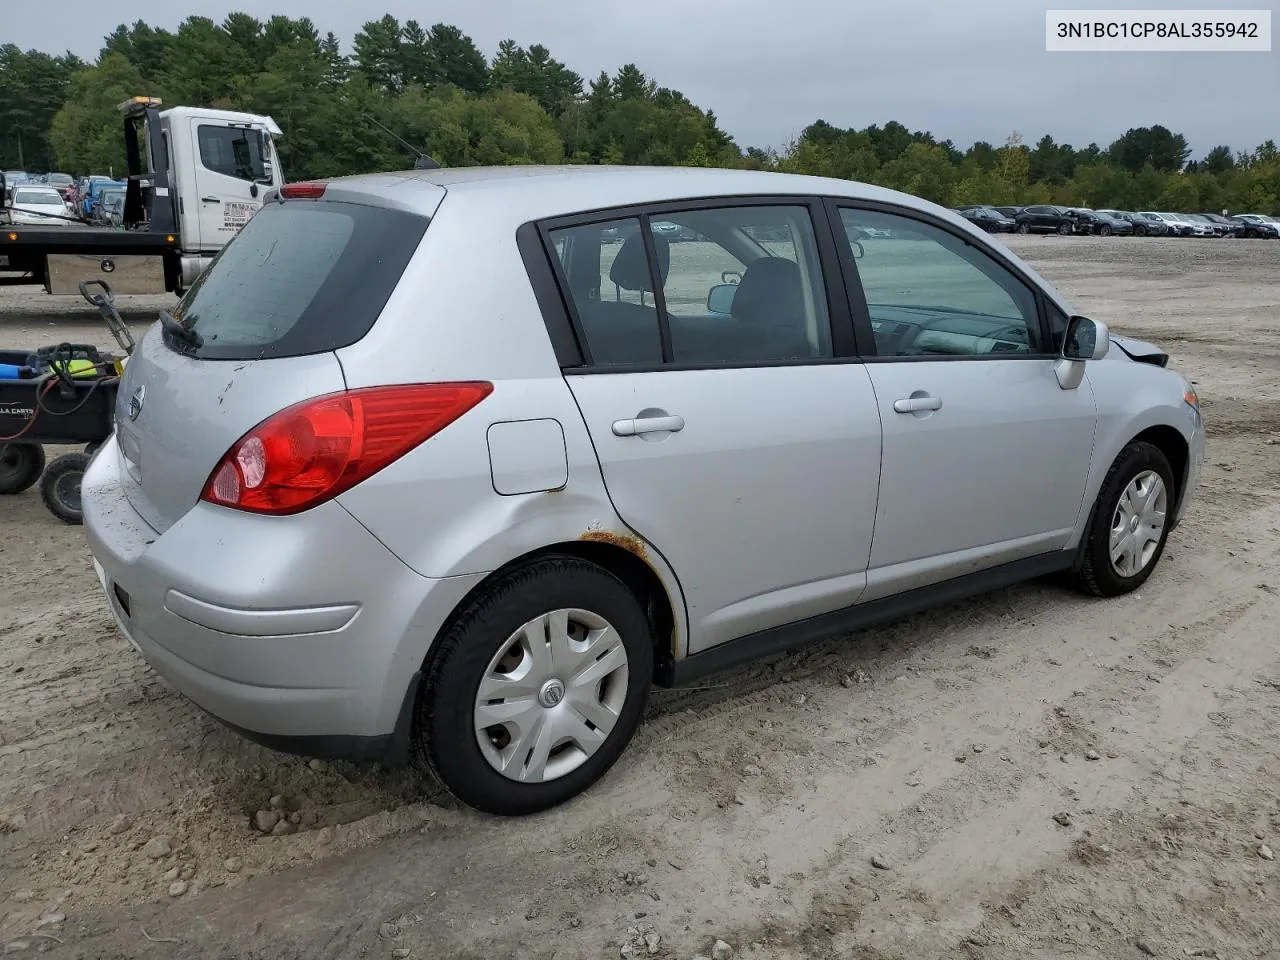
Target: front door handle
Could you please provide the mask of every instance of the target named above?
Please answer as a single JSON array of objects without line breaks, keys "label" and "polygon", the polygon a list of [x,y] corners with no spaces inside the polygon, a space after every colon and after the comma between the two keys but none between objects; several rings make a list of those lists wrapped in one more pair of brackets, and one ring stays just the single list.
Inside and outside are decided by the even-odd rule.
[{"label": "front door handle", "polygon": [[896,400],[893,405],[895,412],[905,414],[927,411],[935,411],[942,408],[942,398],[928,396],[914,397]]},{"label": "front door handle", "polygon": [[216,197],[202,197],[201,200],[202,203],[220,203],[219,199]]},{"label": "front door handle", "polygon": [[623,437],[662,432],[677,432],[683,429],[685,425],[684,417],[673,415],[620,420],[614,421],[612,425],[612,431],[616,436]]}]

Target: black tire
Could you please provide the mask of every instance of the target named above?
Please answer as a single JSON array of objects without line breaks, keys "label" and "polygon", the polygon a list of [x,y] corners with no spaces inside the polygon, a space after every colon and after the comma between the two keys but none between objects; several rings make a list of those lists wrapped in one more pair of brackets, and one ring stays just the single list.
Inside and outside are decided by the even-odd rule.
[{"label": "black tire", "polygon": [[1110,236],[1112,233],[1112,228],[1108,225],[1103,224],[1099,229],[1099,235],[1104,236]]},{"label": "black tire", "polygon": [[[1081,565],[1076,577],[1077,586],[1086,592],[1103,597],[1119,596],[1137,589],[1146,581],[1158,564],[1164,550],[1177,497],[1177,489],[1172,469],[1166,456],[1160,449],[1149,443],[1139,441],[1131,443],[1122,450],[1103,481],[1086,534]],[[1124,577],[1114,569],[1110,555],[1111,523],[1124,490],[1135,477],[1148,470],[1156,472],[1165,484],[1168,504],[1164,526],[1154,553],[1148,563],[1133,576]]]},{"label": "black tire", "polygon": [[7,442],[0,444],[0,495],[9,495],[23,492],[37,482],[45,468],[46,458],[42,445],[33,443]]},{"label": "black tire", "polygon": [[[648,695],[653,673],[653,640],[650,626],[638,599],[622,581],[598,566],[576,558],[556,556],[539,559],[504,576],[471,602],[441,639],[427,664],[416,708],[413,735],[415,762],[426,766],[459,801],[484,812],[506,816],[525,815],[556,806],[581,793],[602,776],[620,756],[638,726]],[[540,783],[523,783],[505,777],[491,766],[478,745],[474,716],[475,696],[489,663],[516,630],[539,615],[562,608],[582,608],[605,618],[617,630],[627,654],[628,688],[615,725],[606,740],[580,766],[560,778]]]},{"label": "black tire", "polygon": [[1134,232],[1134,236],[1146,236],[1147,232],[1145,228],[1141,226],[1135,225]]},{"label": "black tire", "polygon": [[59,456],[49,463],[40,481],[40,492],[45,505],[54,515],[68,524],[79,525],[83,520],[81,496],[81,483],[90,458],[84,453],[72,453]]},{"label": "black tire", "polygon": [[1059,224],[1057,231],[1060,235],[1066,236],[1072,233],[1072,228],[1070,224],[1065,222]]},{"label": "black tire", "polygon": [[1030,225],[1026,222],[1022,222],[1017,225],[1017,232],[1021,234],[1025,235],[1030,233]]}]

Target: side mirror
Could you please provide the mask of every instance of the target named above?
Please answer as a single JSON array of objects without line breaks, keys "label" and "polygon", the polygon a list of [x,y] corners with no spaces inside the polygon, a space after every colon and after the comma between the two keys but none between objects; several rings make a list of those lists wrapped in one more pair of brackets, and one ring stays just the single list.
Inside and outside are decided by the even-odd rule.
[{"label": "side mirror", "polygon": [[1076,389],[1083,379],[1086,361],[1103,359],[1107,355],[1109,347],[1109,332],[1105,324],[1077,314],[1069,319],[1061,355],[1054,368],[1061,389]]},{"label": "side mirror", "polygon": [[1105,324],[1077,314],[1069,319],[1062,354],[1063,358],[1074,361],[1101,360],[1106,356],[1109,348],[1109,332]]},{"label": "side mirror", "polygon": [[725,283],[711,287],[707,296],[706,307],[709,313],[727,315],[731,314],[734,297],[738,288],[738,284]]}]

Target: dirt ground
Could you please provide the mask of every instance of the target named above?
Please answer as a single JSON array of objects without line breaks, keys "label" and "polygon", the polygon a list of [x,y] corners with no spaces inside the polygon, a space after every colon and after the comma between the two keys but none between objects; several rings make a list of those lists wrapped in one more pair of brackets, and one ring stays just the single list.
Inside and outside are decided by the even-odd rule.
[{"label": "dirt ground", "polygon": [[[0,950],[57,957],[466,958],[693,957],[724,939],[740,958],[989,958],[993,960],[1156,957],[1280,958],[1280,734],[1280,242],[1013,237],[1011,245],[1086,312],[1120,331],[1164,344],[1199,388],[1209,432],[1209,465],[1194,504],[1153,579],[1135,596],[1098,602],[1046,582],[1019,586],[714,678],[696,689],[655,693],[647,721],[616,769],[584,797],[546,815],[501,822],[459,808],[413,777],[288,757],[245,743],[167,688],[114,632],[79,529],[55,521],[32,492],[0,501]],[[110,338],[83,304],[0,290],[0,345]],[[262,836],[249,823],[273,799],[298,821],[294,835]],[[125,305],[139,332],[161,299],[135,298]]]}]

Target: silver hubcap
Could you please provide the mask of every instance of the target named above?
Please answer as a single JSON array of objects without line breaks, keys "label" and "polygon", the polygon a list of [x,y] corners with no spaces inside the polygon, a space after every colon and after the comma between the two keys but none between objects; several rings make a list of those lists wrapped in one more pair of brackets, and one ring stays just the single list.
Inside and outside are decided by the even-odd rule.
[{"label": "silver hubcap", "polygon": [[496,771],[513,780],[530,783],[545,782],[567,775],[593,755],[613,730],[625,702],[628,686],[628,658],[620,635],[604,618],[583,609],[560,609],[532,619],[512,634],[491,660],[477,691],[474,714],[476,736],[483,755]]},{"label": "silver hubcap", "polygon": [[1131,480],[1120,497],[1111,525],[1110,540],[1110,555],[1113,568],[1119,576],[1134,577],[1149,565],[1158,547],[1165,527],[1167,506],[1167,489],[1160,476],[1153,471],[1144,471]]}]

